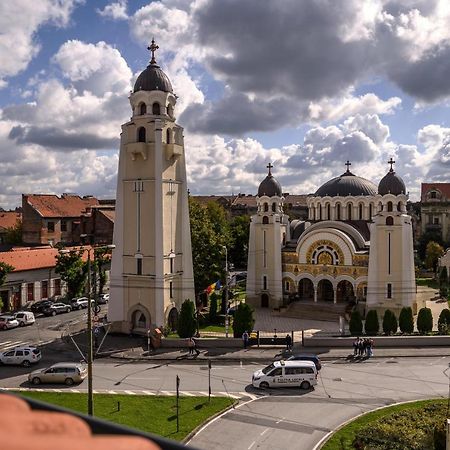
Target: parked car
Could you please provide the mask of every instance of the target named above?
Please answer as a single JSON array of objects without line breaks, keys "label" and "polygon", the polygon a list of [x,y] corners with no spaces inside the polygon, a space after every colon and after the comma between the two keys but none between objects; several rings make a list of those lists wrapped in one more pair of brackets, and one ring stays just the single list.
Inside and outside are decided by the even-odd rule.
[{"label": "parked car", "polygon": [[4,316],[0,316],[0,330],[5,330],[18,327],[19,326],[19,322],[13,317],[15,316],[6,315],[2,315]]},{"label": "parked car", "polygon": [[32,311],[19,311],[14,314],[15,319],[19,321],[19,326],[22,326],[31,325],[35,323],[35,317]]},{"label": "parked car", "polygon": [[38,348],[29,346],[31,347],[20,347],[0,353],[0,363],[4,364],[17,365],[22,365],[28,368],[31,364],[38,363],[42,358],[41,352]]},{"label": "parked car", "polygon": [[317,355],[313,354],[294,354],[285,359],[287,360],[285,361],[311,361],[315,364],[317,371],[321,370],[321,363],[320,359]]},{"label": "parked car", "polygon": [[42,300],[33,303],[30,308],[32,312],[36,315],[37,314],[43,313],[43,310],[54,303],[50,300]]},{"label": "parked car", "polygon": [[43,312],[46,316],[55,316],[56,314],[67,313],[71,311],[72,310],[71,306],[68,305],[63,303],[53,303],[53,304],[44,309]]},{"label": "parked car", "polygon": [[97,300],[97,304],[104,304],[108,303],[110,295],[109,293],[103,293],[105,294],[100,294]]},{"label": "parked car", "polygon": [[30,373],[28,379],[32,384],[37,385],[44,383],[63,383],[69,386],[75,383],[81,383],[87,375],[87,369],[85,364],[69,362],[67,363],[57,363],[47,368],[37,370]]},{"label": "parked car", "polygon": [[80,310],[88,307],[88,303],[89,301],[87,297],[82,297],[78,298],[73,298],[70,303],[71,303],[71,308]]}]

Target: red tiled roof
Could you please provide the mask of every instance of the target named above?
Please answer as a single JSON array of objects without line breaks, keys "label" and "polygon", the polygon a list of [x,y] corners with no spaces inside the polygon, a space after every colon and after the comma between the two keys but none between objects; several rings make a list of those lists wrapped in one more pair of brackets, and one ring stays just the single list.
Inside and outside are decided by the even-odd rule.
[{"label": "red tiled roof", "polygon": [[113,223],[114,223],[115,219],[115,209],[99,209],[99,212],[105,216]]},{"label": "red tiled roof", "polygon": [[14,211],[9,211],[5,212],[0,212],[0,232],[4,229],[10,228],[15,226],[17,221],[21,220],[22,216],[21,213],[18,213]]},{"label": "red tiled roof", "polygon": [[29,195],[24,195],[24,200],[32,207],[43,217],[78,217],[88,208],[99,204],[98,199],[91,197],[85,197],[85,198],[75,195],[63,195],[59,198],[57,195],[35,194],[31,194]]},{"label": "red tiled roof", "polygon": [[445,197],[450,200],[450,183],[422,183],[421,186],[421,198],[423,202],[425,199],[425,194],[429,191],[433,189],[436,189],[440,191],[443,195]]},{"label": "red tiled roof", "polygon": [[[13,272],[17,272],[31,270],[56,267],[56,258],[58,254],[59,250],[55,248],[47,247],[30,248],[28,247],[14,247],[11,251],[5,252],[0,252],[0,261],[8,264],[14,267]],[[89,246],[85,246],[83,247],[71,247],[66,249],[73,250],[85,249],[82,259],[87,262],[88,251]]]}]

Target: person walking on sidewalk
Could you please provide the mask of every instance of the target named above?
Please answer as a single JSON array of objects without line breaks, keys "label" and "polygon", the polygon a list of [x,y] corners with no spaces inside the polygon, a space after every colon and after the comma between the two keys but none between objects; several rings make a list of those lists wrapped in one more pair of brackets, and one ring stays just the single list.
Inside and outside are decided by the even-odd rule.
[{"label": "person walking on sidewalk", "polygon": [[242,338],[244,347],[245,350],[247,348],[249,340],[249,335],[247,331],[243,331],[245,332],[242,334]]},{"label": "person walking on sidewalk", "polygon": [[200,353],[200,352],[197,347],[197,343],[195,339],[192,337],[191,339],[193,344],[192,349],[192,355],[195,351],[197,357]]},{"label": "person walking on sidewalk", "polygon": [[287,351],[291,351],[292,349],[292,339],[291,335],[287,334],[285,339],[286,345],[286,349]]},{"label": "person walking on sidewalk", "polygon": [[188,351],[188,355],[193,355],[193,351],[195,343],[194,342],[192,338],[188,338],[187,341]]}]

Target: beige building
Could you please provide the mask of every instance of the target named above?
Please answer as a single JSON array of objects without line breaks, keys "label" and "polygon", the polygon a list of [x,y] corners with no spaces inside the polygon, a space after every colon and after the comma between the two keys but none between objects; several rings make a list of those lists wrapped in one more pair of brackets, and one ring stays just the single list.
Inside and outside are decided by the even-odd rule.
[{"label": "beige building", "polygon": [[151,328],[174,322],[177,318],[181,303],[186,299],[194,300],[194,289],[184,146],[183,139],[183,130],[175,121],[176,96],[168,78],[155,61],[154,52],[158,47],[151,41],[152,59],[146,69],[139,75],[129,98],[132,111],[132,119],[122,126],[114,234],[115,249],[113,253],[111,277],[111,296],[108,315],[115,329],[125,332],[144,333]]},{"label": "beige building", "polygon": [[293,220],[289,222],[283,211],[283,200],[281,187],[270,172],[258,190],[258,212],[251,217],[247,285],[248,301],[255,306],[278,308],[299,303],[352,305],[359,302],[369,309],[390,309],[398,312],[404,306],[413,306],[415,299],[415,285],[411,220],[406,211],[407,198],[405,185],[393,169],[391,160],[391,169],[377,186],[370,181],[355,175],[350,171],[348,161],[346,172],[322,185],[315,194],[308,197],[309,216],[307,220]]},{"label": "beige building", "polygon": [[431,232],[438,234],[444,242],[450,242],[450,183],[422,183],[421,192],[421,229],[422,233]]}]

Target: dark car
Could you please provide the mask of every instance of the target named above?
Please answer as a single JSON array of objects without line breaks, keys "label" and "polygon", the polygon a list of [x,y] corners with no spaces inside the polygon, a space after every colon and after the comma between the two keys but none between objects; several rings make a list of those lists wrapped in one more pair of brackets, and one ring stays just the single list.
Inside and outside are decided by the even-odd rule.
[{"label": "dark car", "polygon": [[54,303],[43,310],[43,313],[47,316],[54,316],[57,314],[70,312],[72,310],[71,306],[68,305],[64,303]]},{"label": "dark car", "polygon": [[40,300],[42,301],[38,301],[32,304],[30,308],[32,312],[36,315],[36,314],[43,313],[44,309],[48,307],[54,303],[50,300]]},{"label": "dark car", "polygon": [[321,363],[320,359],[317,355],[311,354],[295,354],[286,358],[286,360],[298,360],[311,361],[315,364],[317,371],[321,370]]}]

